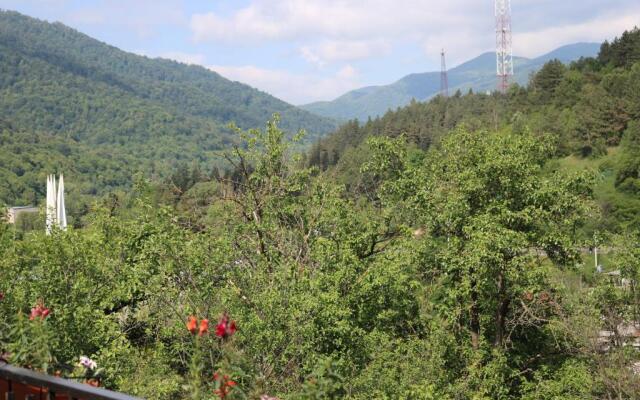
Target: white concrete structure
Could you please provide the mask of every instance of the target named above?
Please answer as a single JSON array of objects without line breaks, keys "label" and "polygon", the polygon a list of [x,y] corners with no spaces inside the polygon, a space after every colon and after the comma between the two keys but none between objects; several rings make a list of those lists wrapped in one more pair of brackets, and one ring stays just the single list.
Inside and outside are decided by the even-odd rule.
[{"label": "white concrete structure", "polygon": [[49,175],[47,178],[46,212],[46,233],[50,235],[55,225],[62,230],[66,230],[67,226],[67,222],[64,195],[64,180],[61,173],[58,186],[56,183],[56,179],[55,175]]}]

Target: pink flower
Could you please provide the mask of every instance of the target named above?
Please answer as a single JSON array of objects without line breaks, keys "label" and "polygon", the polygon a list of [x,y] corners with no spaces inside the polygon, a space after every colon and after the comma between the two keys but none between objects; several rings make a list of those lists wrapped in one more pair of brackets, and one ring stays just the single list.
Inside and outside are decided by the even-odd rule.
[{"label": "pink flower", "polygon": [[95,370],[97,367],[97,363],[91,359],[85,356],[81,356],[80,359],[79,364],[83,367],[91,370]]},{"label": "pink flower", "polygon": [[31,311],[29,319],[32,320],[39,318],[42,320],[46,319],[47,317],[50,313],[50,309],[45,307],[43,302],[41,299],[36,305],[36,306],[31,309]]}]

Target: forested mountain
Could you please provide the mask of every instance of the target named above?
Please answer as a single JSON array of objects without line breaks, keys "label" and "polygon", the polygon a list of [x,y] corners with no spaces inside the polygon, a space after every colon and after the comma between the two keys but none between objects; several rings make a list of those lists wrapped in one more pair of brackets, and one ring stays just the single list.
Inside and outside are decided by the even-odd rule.
[{"label": "forested mountain", "polygon": [[[440,72],[432,72],[411,74],[390,85],[368,87],[351,91],[332,101],[311,103],[300,107],[317,114],[341,120],[358,119],[365,122],[370,117],[381,116],[388,111],[407,105],[414,99],[420,101],[426,100],[438,94],[440,90]],[[464,93],[470,90],[477,92],[493,91],[495,87],[495,53],[485,53],[448,71],[449,87],[452,94],[459,90]],[[561,47],[549,53],[533,59],[514,57],[515,71],[514,82],[523,85],[527,83],[531,74],[540,69],[545,62],[553,59],[557,59],[565,63],[577,60],[582,57],[590,57],[596,55],[600,45],[593,43],[579,43]]]},{"label": "forested mountain", "polygon": [[[18,135],[7,134],[16,149],[28,159],[38,152],[46,157],[48,147],[32,145],[39,139],[64,143],[70,154],[77,153],[80,160],[88,147],[105,157],[79,163],[49,163],[46,170],[37,164],[24,163],[12,164],[13,158],[3,158],[0,178],[5,182],[23,174],[36,174],[41,180],[22,180],[20,187],[33,184],[37,186],[0,194],[0,204],[32,202],[43,195],[45,174],[71,168],[80,174],[91,176],[112,176],[97,180],[82,190],[88,194],[129,184],[132,178],[129,171],[139,171],[148,176],[163,175],[172,170],[178,162],[197,162],[210,167],[219,156],[215,153],[238,140],[227,124],[233,122],[243,128],[261,127],[275,112],[281,115],[283,128],[291,132],[304,128],[312,139],[335,129],[334,121],[318,117],[241,83],[232,82],[207,69],[161,59],[151,59],[121,51],[58,23],[51,24],[9,11],[0,11],[0,118],[6,121]],[[70,182],[71,189],[82,178],[74,176]],[[59,159],[51,148],[51,160]],[[107,168],[101,161],[111,159]]]},{"label": "forested mountain", "polygon": [[[580,59],[568,66],[556,59],[541,58],[538,62],[547,61],[525,86],[513,85],[505,96],[498,93],[457,93],[448,98],[438,97],[423,103],[414,101],[407,106],[363,123],[354,120],[343,125],[338,131],[315,144],[309,154],[308,163],[326,170],[332,167],[338,178],[355,190],[367,190],[367,182],[360,181],[359,167],[369,159],[367,140],[376,136],[403,137],[419,149],[427,149],[452,130],[463,125],[471,130],[488,129],[497,130],[509,127],[517,132],[528,131],[537,135],[552,134],[557,144],[554,156],[559,158],[559,168],[571,164],[590,164],[599,166],[602,177],[599,200],[604,211],[603,229],[621,229],[631,226],[640,227],[640,202],[637,197],[639,153],[631,149],[639,133],[637,121],[640,117],[640,64],[634,61],[640,59],[640,31],[636,30],[626,33],[612,44],[604,43],[597,57]],[[569,159],[562,161],[563,157],[591,160],[606,158],[607,162],[582,163]],[[617,150],[624,136],[627,144],[622,146],[623,158]]]}]

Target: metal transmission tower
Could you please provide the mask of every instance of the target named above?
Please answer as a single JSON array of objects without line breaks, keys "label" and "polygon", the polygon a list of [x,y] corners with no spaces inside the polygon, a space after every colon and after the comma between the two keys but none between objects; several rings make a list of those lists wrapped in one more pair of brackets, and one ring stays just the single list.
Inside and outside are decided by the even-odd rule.
[{"label": "metal transmission tower", "polygon": [[509,85],[509,78],[514,75],[513,61],[512,44],[511,6],[511,0],[495,0],[496,34],[496,48],[497,66],[498,88],[500,92],[505,93]]},{"label": "metal transmission tower", "polygon": [[442,50],[441,55],[441,79],[440,94],[444,97],[448,97],[449,94],[448,89],[448,74],[446,66],[445,52],[443,48]]}]

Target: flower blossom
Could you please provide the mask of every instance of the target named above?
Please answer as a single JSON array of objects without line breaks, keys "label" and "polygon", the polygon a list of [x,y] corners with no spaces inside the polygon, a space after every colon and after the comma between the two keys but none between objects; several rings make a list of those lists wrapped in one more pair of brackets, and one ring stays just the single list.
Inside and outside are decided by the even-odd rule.
[{"label": "flower blossom", "polygon": [[221,377],[217,371],[213,376],[213,380],[217,382],[218,388],[213,392],[221,399],[225,399],[231,391],[233,387],[237,386],[236,382],[230,379],[229,375],[224,375]]},{"label": "flower blossom", "polygon": [[207,319],[203,319],[200,321],[199,330],[199,336],[202,336],[209,332],[208,330],[209,326],[209,320]]},{"label": "flower blossom", "polygon": [[220,338],[225,339],[231,336],[235,333],[237,329],[235,321],[230,321],[228,316],[225,312],[216,326],[216,335]]},{"label": "flower blossom", "polygon": [[50,313],[50,309],[45,307],[42,301],[39,301],[37,305],[31,309],[31,311],[29,319],[32,320],[39,318],[42,320],[46,319],[47,317]]},{"label": "flower blossom", "polygon": [[195,334],[197,330],[197,328],[198,322],[196,317],[194,316],[190,316],[186,325],[187,329],[191,334]]},{"label": "flower blossom", "polygon": [[85,356],[81,356],[80,358],[80,362],[79,363],[81,366],[91,370],[95,370],[97,367],[97,363],[91,359]]}]

